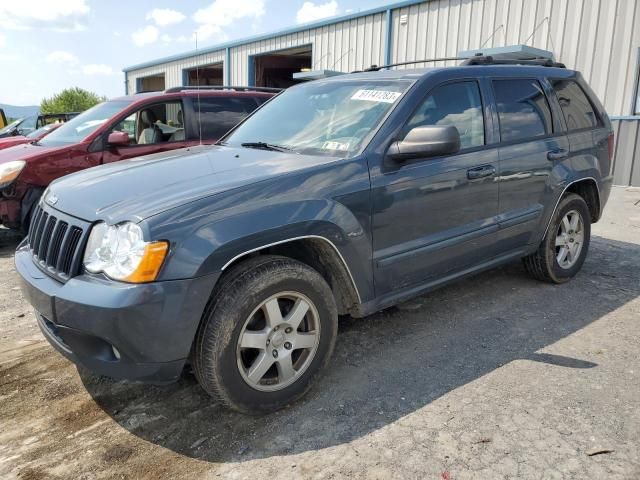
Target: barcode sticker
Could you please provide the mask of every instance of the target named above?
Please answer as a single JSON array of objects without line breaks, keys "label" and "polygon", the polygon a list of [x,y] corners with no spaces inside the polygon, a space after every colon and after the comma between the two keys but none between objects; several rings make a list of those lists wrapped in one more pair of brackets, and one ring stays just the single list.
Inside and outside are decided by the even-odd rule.
[{"label": "barcode sticker", "polygon": [[350,98],[353,100],[357,100],[378,102],[389,103],[393,103],[401,96],[400,92],[387,91],[379,90],[359,90]]}]

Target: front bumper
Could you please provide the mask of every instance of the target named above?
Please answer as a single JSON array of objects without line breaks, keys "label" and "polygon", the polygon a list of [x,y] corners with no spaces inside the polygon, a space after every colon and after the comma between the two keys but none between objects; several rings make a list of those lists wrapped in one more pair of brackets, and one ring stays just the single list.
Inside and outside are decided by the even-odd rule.
[{"label": "front bumper", "polygon": [[45,274],[34,263],[29,250],[23,243],[15,253],[16,268],[21,278],[21,286],[24,296],[35,308],[39,325],[44,335],[53,347],[73,362],[99,374],[124,379],[162,383],[176,380],[180,375],[189,353],[200,320],[218,275],[213,275],[186,280],[178,280],[135,285],[111,281],[103,278],[86,275],[75,277],[63,284]]}]

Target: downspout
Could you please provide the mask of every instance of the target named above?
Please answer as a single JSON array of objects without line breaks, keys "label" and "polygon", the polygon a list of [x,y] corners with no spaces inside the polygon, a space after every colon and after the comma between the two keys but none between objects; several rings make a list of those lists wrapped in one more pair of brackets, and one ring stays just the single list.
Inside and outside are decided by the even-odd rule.
[{"label": "downspout", "polygon": [[384,59],[384,64],[388,65],[392,63],[392,49],[391,51],[392,43],[392,10],[387,8],[386,12],[385,27],[385,36]]},{"label": "downspout", "polygon": [[231,84],[231,57],[230,48],[227,47],[225,50],[224,71],[224,86],[230,86]]}]

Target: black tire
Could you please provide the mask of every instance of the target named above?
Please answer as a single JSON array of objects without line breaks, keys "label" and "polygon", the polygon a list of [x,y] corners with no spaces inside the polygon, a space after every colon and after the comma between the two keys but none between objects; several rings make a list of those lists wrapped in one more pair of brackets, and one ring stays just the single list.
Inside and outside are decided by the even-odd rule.
[{"label": "black tire", "polygon": [[[206,309],[196,337],[193,352],[193,367],[196,378],[206,392],[229,408],[248,414],[262,414],[276,411],[296,401],[308,391],[327,365],[331,357],[337,336],[338,318],[334,297],[329,286],[317,271],[302,263],[286,257],[267,255],[250,259],[233,268],[221,281]],[[237,355],[238,343],[247,320],[261,303],[280,292],[298,292],[311,301],[316,310],[320,326],[316,350],[303,372],[292,384],[275,391],[260,391],[251,386],[241,373]]]},{"label": "black tire", "polygon": [[[587,255],[590,242],[591,215],[584,199],[576,194],[571,193],[564,196],[559,203],[551,221],[547,232],[537,251],[523,259],[523,263],[526,270],[532,277],[538,280],[558,284],[565,283],[575,276],[580,270]],[[580,214],[584,231],[584,238],[581,250],[576,260],[570,268],[562,268],[558,262],[555,241],[561,223],[566,214],[572,211],[576,211]]]}]

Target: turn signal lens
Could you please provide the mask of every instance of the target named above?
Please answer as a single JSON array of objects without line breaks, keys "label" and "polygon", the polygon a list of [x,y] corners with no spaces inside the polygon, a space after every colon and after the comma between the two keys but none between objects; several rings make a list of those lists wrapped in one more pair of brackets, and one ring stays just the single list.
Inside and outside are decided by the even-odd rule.
[{"label": "turn signal lens", "polygon": [[153,282],[157,277],[164,261],[168,250],[168,242],[153,242],[146,245],[142,257],[138,266],[124,281],[135,283]]}]

